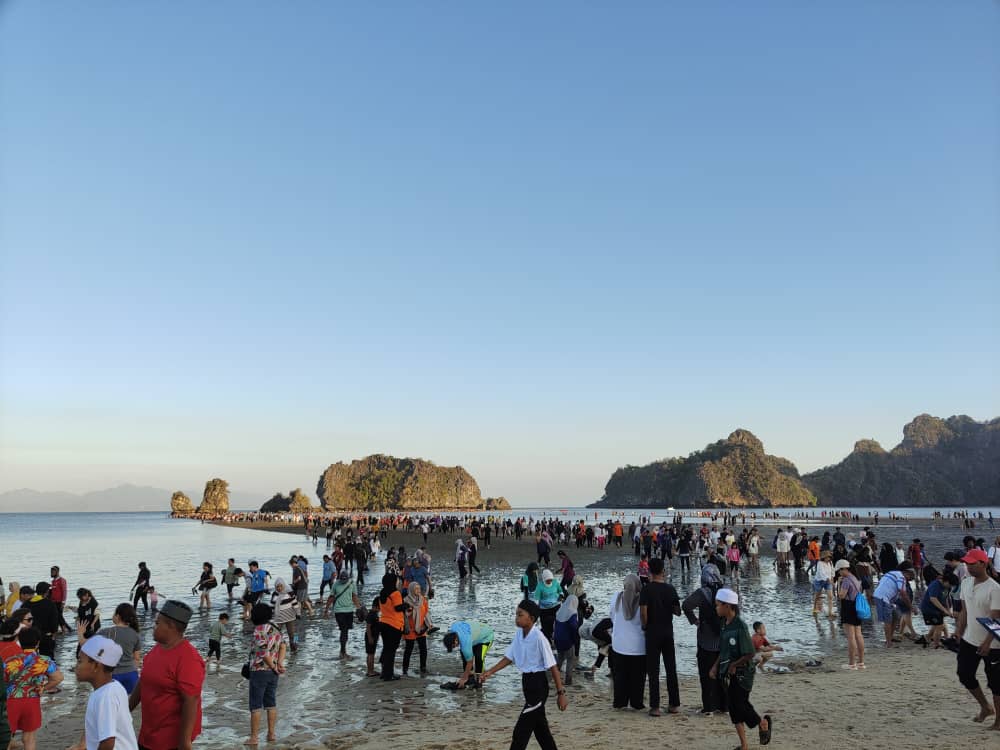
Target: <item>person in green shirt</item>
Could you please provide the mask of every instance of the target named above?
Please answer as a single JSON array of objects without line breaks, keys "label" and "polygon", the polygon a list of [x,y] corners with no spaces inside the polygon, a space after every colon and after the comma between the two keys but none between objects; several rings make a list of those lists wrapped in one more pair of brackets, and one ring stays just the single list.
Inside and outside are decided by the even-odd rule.
[{"label": "person in green shirt", "polygon": [[330,592],[323,611],[323,617],[328,617],[331,608],[339,629],[340,659],[351,659],[347,652],[348,633],[353,627],[356,612],[361,606],[354,583],[348,570],[344,568],[338,573],[336,582],[331,585]]},{"label": "person in green shirt", "polygon": [[205,660],[206,664],[214,655],[216,660],[216,664],[221,663],[221,643],[223,638],[231,637],[231,633],[227,626],[229,619],[229,615],[223,611],[219,616],[217,621],[211,625],[209,636],[209,645],[208,654]]},{"label": "person in green shirt", "polygon": [[759,716],[749,700],[754,678],[753,658],[755,651],[748,628],[739,616],[739,595],[731,589],[722,587],[715,595],[716,612],[721,619],[720,646],[719,656],[708,674],[711,679],[718,677],[728,686],[727,691],[730,718],[735,727],[741,743],[739,750],[748,750],[746,726],[758,728],[760,745],[768,745],[771,740],[773,725],[770,715]]}]

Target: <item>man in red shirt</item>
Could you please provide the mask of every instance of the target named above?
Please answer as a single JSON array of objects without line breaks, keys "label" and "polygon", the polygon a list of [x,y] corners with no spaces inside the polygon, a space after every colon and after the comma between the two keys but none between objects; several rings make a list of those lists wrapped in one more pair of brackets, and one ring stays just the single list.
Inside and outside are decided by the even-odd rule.
[{"label": "man in red shirt", "polygon": [[141,678],[129,698],[130,711],[141,705],[141,727],[138,739],[140,750],[191,750],[193,741],[201,732],[201,695],[205,674],[205,663],[197,650],[183,635],[192,614],[191,608],[183,602],[169,599],[161,608],[154,626],[153,637],[156,644],[144,659]]},{"label": "man in red shirt", "polygon": [[72,630],[65,620],[63,615],[64,609],[67,599],[67,591],[68,585],[66,579],[60,576],[60,566],[52,566],[50,570],[51,582],[51,593],[50,598],[53,603],[55,603],[59,613],[59,626],[66,634]]}]

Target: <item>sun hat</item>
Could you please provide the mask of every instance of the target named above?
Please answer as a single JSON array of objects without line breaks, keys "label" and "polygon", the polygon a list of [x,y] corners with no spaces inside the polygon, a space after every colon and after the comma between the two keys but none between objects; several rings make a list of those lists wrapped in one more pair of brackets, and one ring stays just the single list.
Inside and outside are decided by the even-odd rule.
[{"label": "sun hat", "polygon": [[962,562],[967,563],[987,563],[989,559],[988,555],[981,548],[973,548],[966,553],[961,559]]},{"label": "sun hat", "polygon": [[104,636],[96,635],[84,641],[81,647],[81,651],[92,659],[106,666],[115,667],[119,664],[123,653],[122,648],[112,640]]},{"label": "sun hat", "polygon": [[832,551],[828,550],[823,550],[820,555],[821,559],[824,558],[831,558],[832,556]]},{"label": "sun hat", "polygon": [[728,588],[721,588],[716,594],[716,601],[720,601],[728,604],[735,605],[739,605],[739,597],[738,593]]},{"label": "sun hat", "polygon": [[836,562],[835,567],[835,572],[846,568],[850,568],[850,563],[845,559],[841,559]]}]

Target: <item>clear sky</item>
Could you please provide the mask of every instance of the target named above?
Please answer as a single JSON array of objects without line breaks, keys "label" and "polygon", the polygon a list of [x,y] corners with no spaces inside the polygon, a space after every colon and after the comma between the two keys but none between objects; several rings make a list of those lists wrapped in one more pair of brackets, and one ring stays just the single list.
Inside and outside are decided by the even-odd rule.
[{"label": "clear sky", "polygon": [[489,495],[505,495],[516,505],[572,505],[597,500],[614,468],[691,452],[743,426],[805,471],[840,460],[861,437],[897,444],[903,424],[919,413],[1000,416],[1000,193],[998,177],[1000,4],[988,1],[802,2],[467,3],[19,2],[0,5],[0,491],[20,487],[85,491],[129,481],[174,489],[222,475],[234,488],[266,494],[302,485],[310,494],[327,464],[379,452],[465,466]]}]

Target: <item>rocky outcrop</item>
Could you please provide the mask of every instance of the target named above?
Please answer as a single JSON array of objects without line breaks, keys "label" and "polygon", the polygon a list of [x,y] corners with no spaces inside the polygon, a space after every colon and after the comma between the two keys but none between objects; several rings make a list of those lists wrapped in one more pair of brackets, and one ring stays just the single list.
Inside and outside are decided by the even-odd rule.
[{"label": "rocky outcrop", "polygon": [[816,498],[802,483],[795,465],[787,459],[767,455],[760,440],[748,430],[738,429],[722,440],[684,458],[667,459],[644,466],[626,466],[615,471],[606,486],[602,500],[589,507],[667,507],[686,508],[808,506],[816,504]]},{"label": "rocky outcrop", "polygon": [[183,491],[175,491],[171,498],[171,514],[178,516],[194,515],[195,509],[189,497]]},{"label": "rocky outcrop", "polygon": [[505,497],[501,496],[496,498],[486,498],[485,502],[484,509],[488,511],[507,511],[511,510],[511,506]]},{"label": "rocky outcrop", "polygon": [[198,507],[196,512],[200,515],[218,515],[228,513],[229,509],[229,495],[228,482],[219,478],[214,478],[206,482],[202,503]]},{"label": "rocky outcrop", "polygon": [[287,496],[280,493],[275,494],[272,498],[263,504],[260,509],[261,512],[278,512],[307,513],[318,509],[313,507],[309,497],[303,493],[299,487],[290,492]]},{"label": "rocky outcrop", "polygon": [[384,511],[395,510],[481,510],[486,508],[476,480],[462,467],[441,467],[422,459],[400,458],[377,454],[347,464],[341,463],[332,464],[320,477],[317,487],[317,494],[324,509],[329,511],[358,510]]},{"label": "rocky outcrop", "polygon": [[885,451],[875,440],[860,440],[855,444],[853,452],[839,463],[805,475],[802,480],[825,506],[976,506],[1000,504],[1000,418],[980,423],[963,414],[944,419],[922,414],[903,427],[903,441],[890,451]]}]

